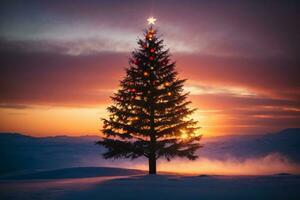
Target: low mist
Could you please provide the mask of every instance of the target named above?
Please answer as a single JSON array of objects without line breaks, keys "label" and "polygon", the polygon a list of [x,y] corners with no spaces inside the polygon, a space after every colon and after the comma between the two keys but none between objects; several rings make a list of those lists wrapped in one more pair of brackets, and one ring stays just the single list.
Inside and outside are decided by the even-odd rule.
[{"label": "low mist", "polygon": [[[250,158],[242,160],[230,156],[224,160],[220,160],[208,158],[200,158],[194,161],[183,160],[181,159],[176,159],[169,162],[161,159],[158,163],[158,170],[161,172],[171,172],[189,174],[199,174],[222,175],[267,175],[283,173],[296,174],[300,174],[300,165],[290,160],[282,154],[276,153],[272,153],[265,156],[254,158]],[[147,170],[147,165],[142,164],[138,164],[133,167],[135,168]],[[125,167],[131,167],[129,165]]]}]

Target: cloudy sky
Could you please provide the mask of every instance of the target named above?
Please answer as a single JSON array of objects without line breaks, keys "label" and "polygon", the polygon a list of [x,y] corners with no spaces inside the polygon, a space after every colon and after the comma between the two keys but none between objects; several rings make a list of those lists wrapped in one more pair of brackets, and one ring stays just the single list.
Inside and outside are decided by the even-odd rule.
[{"label": "cloudy sky", "polygon": [[198,0],[140,1],[90,1],[67,0],[35,1],[10,1],[2,0],[0,4],[0,131],[15,131],[37,136],[64,134],[72,135],[97,134],[101,126],[100,118],[106,115],[105,107],[110,103],[109,97],[116,88],[124,75],[130,53],[137,45],[137,38],[142,36],[142,30],[147,27],[146,19],[150,16],[157,18],[156,27],[164,38],[166,47],[170,49],[173,59],[177,64],[180,78],[187,78],[185,89],[191,92],[190,98],[198,111],[193,117],[199,120],[204,135],[209,136],[228,134],[248,134],[267,133],[290,127],[300,127],[300,44],[300,5],[295,1],[218,1],[211,0],[203,1]]}]

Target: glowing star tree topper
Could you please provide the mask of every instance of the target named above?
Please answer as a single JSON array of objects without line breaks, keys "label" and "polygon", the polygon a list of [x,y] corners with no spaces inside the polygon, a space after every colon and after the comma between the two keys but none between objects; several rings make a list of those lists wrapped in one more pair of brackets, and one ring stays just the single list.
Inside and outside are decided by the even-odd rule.
[{"label": "glowing star tree topper", "polygon": [[154,25],[156,21],[157,20],[153,17],[151,17],[147,19],[149,25]]}]

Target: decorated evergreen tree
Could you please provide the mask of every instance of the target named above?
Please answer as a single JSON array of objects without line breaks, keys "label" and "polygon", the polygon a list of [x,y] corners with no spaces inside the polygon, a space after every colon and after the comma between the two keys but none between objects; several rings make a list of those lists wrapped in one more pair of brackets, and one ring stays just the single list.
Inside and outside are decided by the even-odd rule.
[{"label": "decorated evergreen tree", "polygon": [[144,33],[144,39],[138,39],[139,48],[132,53],[132,58],[129,59],[129,67],[126,68],[126,77],[120,83],[120,89],[111,97],[114,104],[108,107],[109,114],[109,118],[103,120],[103,129],[104,139],[96,143],[107,147],[107,152],[103,153],[104,158],[129,158],[134,159],[143,156],[149,159],[149,174],[156,174],[156,160],[161,157],[165,157],[168,161],[176,156],[183,157],[193,160],[198,157],[195,153],[201,146],[199,142],[201,135],[197,133],[197,121],[188,118],[195,110],[188,107],[191,102],[187,100],[188,93],[184,93],[183,88],[184,80],[177,78],[178,73],[175,70],[175,63],[170,61],[169,50],[164,50],[163,40],[157,35],[157,31],[153,27],[155,19],[150,17],[148,21],[150,25]]}]

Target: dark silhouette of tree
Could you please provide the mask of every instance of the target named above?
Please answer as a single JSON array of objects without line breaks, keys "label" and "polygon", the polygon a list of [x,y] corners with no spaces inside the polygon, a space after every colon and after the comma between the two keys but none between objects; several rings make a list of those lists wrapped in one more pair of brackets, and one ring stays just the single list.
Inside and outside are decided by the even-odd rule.
[{"label": "dark silhouette of tree", "polygon": [[152,25],[144,32],[144,39],[138,39],[139,48],[132,52],[132,58],[129,59],[129,67],[126,68],[126,75],[120,83],[120,88],[111,98],[114,104],[107,108],[109,112],[109,118],[103,119],[103,129],[104,139],[96,143],[103,146],[108,150],[103,155],[105,159],[114,158],[129,158],[134,159],[143,156],[149,159],[149,174],[156,174],[156,160],[161,157],[165,157],[169,161],[175,156],[187,158],[194,161],[198,156],[194,154],[201,146],[199,142],[201,135],[197,133],[197,122],[188,117],[196,110],[189,108],[190,101],[187,101],[188,93],[184,93],[183,88],[183,84],[185,80],[177,78],[178,73],[175,70],[175,63],[170,61],[169,50],[164,50],[163,39],[157,36],[157,32]]}]

